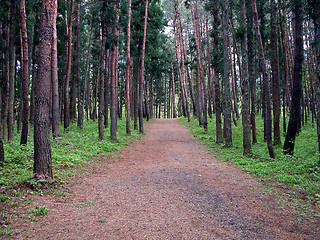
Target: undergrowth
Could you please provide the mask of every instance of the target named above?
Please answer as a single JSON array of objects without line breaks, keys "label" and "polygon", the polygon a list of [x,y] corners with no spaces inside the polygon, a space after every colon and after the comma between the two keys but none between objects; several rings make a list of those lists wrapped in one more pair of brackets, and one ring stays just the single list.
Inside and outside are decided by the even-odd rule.
[{"label": "undergrowth", "polygon": [[[120,119],[118,126],[117,141],[115,142],[110,140],[110,130],[106,128],[104,134],[105,140],[101,141],[98,140],[98,129],[97,122],[91,121],[85,121],[83,129],[79,129],[76,124],[70,125],[68,132],[64,132],[61,128],[61,137],[55,139],[51,138],[52,161],[53,167],[53,173],[55,181],[64,181],[69,177],[75,175],[74,167],[85,168],[92,162],[96,161],[107,154],[121,148],[127,144],[129,140],[138,137],[138,132],[134,131],[132,135],[128,136],[125,131],[125,121]],[[32,187],[37,188],[37,184],[33,178],[33,156],[34,152],[33,139],[33,129],[30,129],[27,146],[19,146],[20,136],[17,134],[12,142],[5,142],[4,146],[5,154],[5,162],[3,167],[0,167],[0,184],[1,190],[4,190],[17,187],[24,183]],[[101,157],[96,157],[101,155]]]},{"label": "undergrowth", "polygon": [[[118,126],[117,141],[112,141],[110,137],[110,129],[104,129],[104,141],[98,141],[98,123],[90,120],[84,122],[83,129],[79,129],[76,124],[70,126],[67,133],[61,127],[61,137],[51,140],[52,162],[54,179],[50,180],[46,179],[38,180],[33,177],[33,156],[34,152],[33,137],[33,129],[31,128],[29,132],[28,143],[26,146],[20,146],[20,134],[17,133],[13,141],[4,143],[5,157],[4,165],[0,167],[0,239],[9,239],[17,232],[9,226],[19,216],[30,222],[37,221],[38,217],[46,215],[48,210],[46,206],[36,206],[32,199],[40,197],[50,192],[58,196],[67,198],[70,194],[68,189],[65,186],[66,181],[72,184],[73,180],[70,178],[76,175],[90,172],[91,164],[100,161],[104,161],[108,155],[126,145],[131,141],[140,137],[139,133],[132,128],[132,135],[126,135],[125,120],[118,120]],[[84,204],[80,207],[88,206]]]},{"label": "undergrowth", "polygon": [[[319,157],[316,126],[309,122],[301,128],[302,130],[297,137],[295,143],[294,156],[284,155],[282,152],[282,145],[274,146],[276,157],[275,159],[271,159],[268,154],[267,145],[263,138],[263,121],[258,115],[256,119],[258,144],[252,145],[252,153],[248,156],[243,156],[242,139],[242,128],[241,119],[238,120],[238,126],[232,125],[232,136],[233,146],[228,148],[221,144],[216,143],[215,119],[208,119],[208,132],[199,126],[197,119],[192,118],[190,123],[185,118],[180,118],[181,122],[186,125],[193,136],[199,139],[206,144],[213,154],[220,160],[233,162],[244,170],[259,178],[267,188],[273,190],[278,193],[289,195],[290,198],[295,200],[298,208],[312,205],[319,210],[320,204],[320,172]],[[285,136],[283,133],[281,141],[283,143]],[[301,204],[302,201],[307,204]]]}]

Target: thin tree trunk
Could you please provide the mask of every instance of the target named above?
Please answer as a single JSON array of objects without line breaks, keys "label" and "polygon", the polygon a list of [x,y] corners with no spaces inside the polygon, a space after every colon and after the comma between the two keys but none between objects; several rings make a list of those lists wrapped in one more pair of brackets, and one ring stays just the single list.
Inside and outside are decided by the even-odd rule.
[{"label": "thin tree trunk", "polygon": [[[175,1],[175,15],[174,24],[175,42],[177,61],[177,65],[179,76],[181,88],[182,97],[183,111],[184,116],[188,118],[188,121],[190,121],[190,115],[187,90],[185,75],[186,71],[185,72],[184,60],[186,55],[185,52],[184,41],[182,31],[181,15],[179,9],[179,5],[178,1]],[[192,99],[193,97],[193,89],[190,88],[191,96]],[[190,84],[188,85],[192,87],[192,84],[188,83]],[[177,42],[180,42],[180,49],[179,47],[179,43]],[[180,58],[181,60],[181,67],[180,64]]]},{"label": "thin tree trunk", "polygon": [[52,169],[51,148],[50,143],[50,128],[49,124],[50,98],[51,72],[51,61],[53,29],[54,22],[56,19],[57,0],[43,0],[42,3],[41,16],[39,32],[39,42],[38,65],[38,76],[36,88],[35,113],[34,136],[34,168],[33,172],[35,177],[39,179],[53,178]]},{"label": "thin tree trunk", "polygon": [[295,23],[294,36],[294,64],[293,81],[292,98],[288,128],[284,144],[283,150],[285,154],[293,154],[294,150],[295,137],[298,131],[299,120],[300,120],[302,84],[302,74],[303,52],[303,22],[301,18],[303,17],[303,7],[302,2],[298,1],[294,1],[294,19]]},{"label": "thin tree trunk", "polygon": [[[98,120],[98,125],[99,139],[100,141],[104,140],[104,128],[103,124],[104,108],[105,102],[104,98],[104,94],[105,68],[105,40],[106,34],[105,30],[106,28],[104,20],[101,21],[103,21],[101,25],[100,33],[99,62],[100,60],[99,67],[99,99]],[[105,14],[105,8],[102,13]]]},{"label": "thin tree trunk", "polygon": [[10,32],[9,53],[9,60],[10,64],[9,69],[9,88],[8,109],[8,140],[12,142],[14,135],[14,129],[13,131],[14,125],[14,103],[15,81],[15,72],[16,67],[15,50],[15,23],[16,13],[15,15],[16,9],[16,0],[11,1],[11,13]]},{"label": "thin tree trunk", "polygon": [[198,0],[196,0],[196,8],[194,13],[193,5],[193,1],[190,2],[192,18],[194,31],[196,45],[197,71],[196,77],[197,81],[197,93],[198,101],[197,110],[198,108],[197,114],[199,122],[199,125],[207,129],[207,124],[205,118],[206,117],[204,113],[204,100],[203,91],[202,74],[201,69],[202,71],[201,61],[200,38],[198,30],[198,26],[199,22],[198,17]]},{"label": "thin tree trunk", "polygon": [[[116,42],[113,46],[112,54],[111,59],[111,79],[110,83],[111,93],[110,112],[111,124],[110,129],[111,139],[116,142],[117,138],[116,136],[117,130],[117,95],[117,79],[116,75],[117,75],[116,61],[117,57],[116,58],[117,52],[117,44]],[[113,31],[114,33],[114,37],[117,39],[119,35],[118,25],[119,19],[119,11],[118,6],[119,5],[115,4],[115,9],[116,13],[114,21]]]},{"label": "thin tree trunk", "polygon": [[126,76],[126,133],[130,135],[131,133],[130,125],[131,107],[131,101],[130,94],[131,90],[130,85],[131,87],[130,80],[130,70],[131,62],[130,51],[131,31],[131,17],[132,13],[131,6],[131,0],[129,0],[128,7],[128,14],[127,33],[127,49]]},{"label": "thin tree trunk", "polygon": [[74,4],[74,0],[70,0],[70,10],[69,21],[67,29],[67,39],[66,58],[66,77],[64,89],[64,127],[65,131],[67,131],[69,126],[70,116],[69,94],[69,87],[71,68],[71,64],[72,44],[72,24],[73,20]]},{"label": "thin tree trunk", "polygon": [[223,75],[224,91],[224,134],[226,148],[232,146],[232,139],[231,118],[231,106],[230,85],[230,81],[229,77],[230,73],[230,62],[228,47],[228,29],[229,7],[229,0],[227,0],[223,2],[222,26],[223,40],[223,45],[224,65],[223,63],[224,69]]},{"label": "thin tree trunk", "polygon": [[271,12],[271,40],[272,44],[271,55],[272,80],[272,86],[273,108],[273,115],[274,123],[273,121],[274,144],[276,145],[280,145],[281,143],[280,132],[280,107],[281,109],[280,102],[280,86],[279,63],[278,43],[277,28],[277,20],[275,0],[271,0],[270,2]]},{"label": "thin tree trunk", "polygon": [[22,63],[22,80],[21,78],[22,84],[21,93],[23,101],[22,102],[22,126],[21,139],[20,144],[22,145],[26,145],[27,143],[28,136],[29,120],[29,61],[28,44],[28,40],[26,22],[25,0],[20,0],[20,17],[21,39],[21,45],[22,51],[21,49],[22,57],[21,55]]},{"label": "thin tree trunk", "polygon": [[211,60],[210,47],[209,34],[208,25],[208,21],[209,17],[208,16],[208,12],[206,15],[205,28],[205,32],[207,43],[207,65],[206,63],[207,69],[208,89],[208,114],[211,119],[212,117],[212,95],[211,78]]},{"label": "thin tree trunk", "polygon": [[250,105],[249,86],[248,63],[248,51],[247,30],[247,26],[246,5],[245,0],[241,0],[241,14],[240,18],[241,20],[241,24],[243,27],[241,38],[242,65],[241,85],[242,99],[242,115],[243,137],[243,154],[245,155],[251,153],[250,120]]},{"label": "thin tree trunk", "polygon": [[[220,90],[219,77],[219,60],[217,54],[213,56],[214,77],[213,75],[215,86],[214,90],[215,92],[215,102],[216,122],[216,142],[218,143],[222,143],[223,141],[222,127],[221,112]],[[214,50],[218,52],[219,44],[218,39],[219,35],[219,31],[218,29],[220,25],[220,21],[218,18],[218,3],[214,0],[213,7],[213,17],[214,15],[213,24],[213,36]]]},{"label": "thin tree trunk", "polygon": [[143,42],[142,49],[141,66],[140,75],[139,94],[139,132],[142,133],[144,132],[143,127],[143,96],[144,74],[145,56],[146,35],[147,26],[148,10],[148,0],[146,0],[145,5],[144,27]]},{"label": "thin tree trunk", "polygon": [[[57,52],[57,34],[56,21],[54,21],[53,28],[52,49],[52,60],[51,64],[52,88],[52,129],[53,137],[60,137],[61,135],[59,125],[60,116],[59,107],[59,96],[58,75],[58,62],[57,57],[58,59]],[[54,12],[55,16],[57,16],[57,12]]]},{"label": "thin tree trunk", "polygon": [[[314,12],[313,21],[314,19],[315,31],[315,40],[316,58],[317,62],[316,67],[316,74],[315,83],[316,89],[315,87],[316,95],[316,99],[317,115],[316,113],[317,119],[317,127],[318,145],[318,149],[320,153],[320,4],[317,4],[315,0],[315,4],[313,6]],[[320,161],[319,159],[319,163],[320,165]]]},{"label": "thin tree trunk", "polygon": [[171,78],[172,82],[172,98],[173,114],[173,118],[176,118],[177,117],[176,110],[175,97],[176,99],[175,92],[175,86],[174,71],[172,60],[171,61],[171,66],[172,74]]},{"label": "thin tree trunk", "polygon": [[237,118],[239,118],[238,104],[237,93],[237,89],[236,91],[237,86],[236,81],[236,76],[234,68],[233,56],[232,51],[230,39],[229,34],[228,32],[228,46],[230,61],[230,68],[231,76],[232,88],[233,102],[231,103],[232,105],[233,117],[234,115],[233,119],[235,126],[237,126],[236,119]]},{"label": "thin tree trunk", "polygon": [[77,80],[77,92],[78,96],[77,97],[78,117],[78,121],[77,123],[79,128],[82,129],[83,127],[83,103],[81,99],[81,91],[80,72],[80,10],[81,0],[78,0],[77,19],[77,30],[76,28],[77,42],[76,48],[77,54],[76,70]]},{"label": "thin tree trunk", "polygon": [[266,65],[264,49],[260,32],[257,9],[256,4],[256,0],[252,0],[252,7],[256,36],[258,45],[260,61],[263,77],[263,82],[265,99],[266,111],[266,138],[270,157],[275,159],[275,155],[272,142],[271,130],[272,126],[271,111],[271,103],[269,89],[269,83],[267,74],[266,69]]},{"label": "thin tree trunk", "polygon": [[3,125],[2,131],[3,129],[3,139],[6,140],[8,139],[8,130],[7,126],[8,120],[8,111],[9,105],[8,101],[9,97],[9,65],[10,67],[9,58],[9,50],[10,34],[9,25],[7,25],[5,29],[5,34],[6,36],[5,43],[6,41],[4,59],[5,59],[3,75],[3,100],[4,106],[2,123]]}]

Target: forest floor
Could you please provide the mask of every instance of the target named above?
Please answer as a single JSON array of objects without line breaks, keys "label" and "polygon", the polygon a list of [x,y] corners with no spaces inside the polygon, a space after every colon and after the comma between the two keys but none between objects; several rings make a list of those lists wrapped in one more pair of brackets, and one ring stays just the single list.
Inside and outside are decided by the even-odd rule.
[{"label": "forest floor", "polygon": [[33,222],[19,217],[14,223],[15,239],[118,239],[291,239],[320,239],[320,232],[308,221],[300,218],[295,212],[276,203],[282,196],[268,195],[261,186],[258,180],[230,163],[222,162],[213,157],[203,145],[195,140],[177,120],[155,120],[145,126],[147,134],[141,139],[130,144],[112,156],[95,164],[87,174],[75,177],[67,187],[71,193],[68,198],[51,194],[36,197],[32,200],[38,206],[47,206],[47,214]]}]

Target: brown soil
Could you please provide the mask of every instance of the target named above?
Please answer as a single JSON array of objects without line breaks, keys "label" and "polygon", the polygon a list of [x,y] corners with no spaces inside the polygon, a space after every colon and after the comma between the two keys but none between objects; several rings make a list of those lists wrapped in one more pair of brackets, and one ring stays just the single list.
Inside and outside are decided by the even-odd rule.
[{"label": "brown soil", "polygon": [[124,148],[118,153],[93,167],[93,172],[74,179],[77,183],[67,187],[72,191],[72,195],[67,199],[53,195],[47,195],[38,199],[36,203],[40,206],[47,205],[49,214],[32,223],[17,221],[14,228],[20,232],[15,238],[24,239],[27,234],[29,239],[173,239],[320,239],[320,233],[316,231],[316,227],[298,220],[296,215],[282,209],[267,195],[259,187],[259,182],[255,179],[231,164],[218,161],[199,143],[193,139],[183,126],[179,125],[178,120],[155,120],[147,126],[147,134],[142,139]]}]

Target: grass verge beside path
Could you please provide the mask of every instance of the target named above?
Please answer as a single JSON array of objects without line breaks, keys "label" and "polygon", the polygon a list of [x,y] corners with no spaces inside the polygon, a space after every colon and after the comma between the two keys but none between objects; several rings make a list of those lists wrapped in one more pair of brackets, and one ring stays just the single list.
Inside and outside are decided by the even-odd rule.
[{"label": "grass verge beside path", "polygon": [[[238,126],[232,126],[233,138],[233,147],[227,148],[222,144],[216,144],[215,119],[208,119],[208,132],[199,126],[197,119],[192,118],[190,123],[185,118],[180,118],[180,122],[188,128],[191,134],[205,144],[215,157],[221,160],[234,163],[247,172],[259,178],[261,185],[271,194],[285,196],[286,201],[278,203],[301,211],[301,218],[308,214],[308,217],[313,217],[311,221],[320,222],[320,173],[319,158],[316,128],[310,124],[305,125],[296,140],[294,156],[285,156],[282,152],[282,146],[275,146],[276,158],[274,159],[269,158],[266,142],[263,141],[263,122],[257,119],[257,132],[258,143],[252,146],[252,154],[249,156],[243,156],[242,139],[242,131],[241,120],[238,121]],[[281,136],[283,142],[285,136]]]},{"label": "grass verge beside path", "polygon": [[0,169],[0,239],[10,239],[10,235],[14,234],[14,230],[10,228],[10,223],[18,216],[25,213],[24,209],[30,209],[28,219],[33,222],[37,215],[45,215],[47,211],[41,211],[41,214],[33,209],[46,209],[46,206],[33,206],[31,195],[41,196],[50,192],[52,192],[58,196],[67,196],[68,194],[63,184],[70,181],[70,177],[90,171],[90,164],[101,160],[111,153],[123,147],[133,140],[141,136],[137,131],[133,131],[131,136],[126,134],[125,120],[118,120],[118,130],[116,142],[111,141],[109,128],[104,130],[105,141],[98,141],[98,123],[91,121],[85,121],[83,129],[79,129],[76,124],[71,125],[68,132],[61,131],[62,137],[55,139],[51,139],[52,160],[54,180],[51,182],[42,183],[33,179],[33,156],[34,152],[33,137],[33,129],[30,129],[27,146],[20,146],[20,134],[17,133],[13,141],[4,143],[5,157],[5,163]]}]

